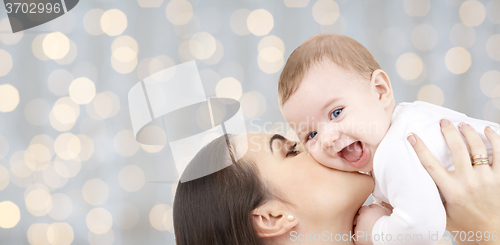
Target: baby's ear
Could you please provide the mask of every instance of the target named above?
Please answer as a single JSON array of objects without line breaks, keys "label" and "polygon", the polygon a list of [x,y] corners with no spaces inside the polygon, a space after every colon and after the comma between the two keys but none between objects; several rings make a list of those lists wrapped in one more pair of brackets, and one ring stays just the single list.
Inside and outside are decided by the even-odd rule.
[{"label": "baby's ear", "polygon": [[266,238],[277,237],[283,235],[289,231],[298,224],[298,219],[292,215],[286,206],[282,202],[275,200],[269,201],[258,207],[252,211],[252,214],[254,226],[259,237]]},{"label": "baby's ear", "polygon": [[389,77],[388,76],[383,70],[379,69],[377,69],[372,73],[370,81],[371,88],[376,92],[380,101],[388,104],[393,101],[393,95],[392,88]]}]

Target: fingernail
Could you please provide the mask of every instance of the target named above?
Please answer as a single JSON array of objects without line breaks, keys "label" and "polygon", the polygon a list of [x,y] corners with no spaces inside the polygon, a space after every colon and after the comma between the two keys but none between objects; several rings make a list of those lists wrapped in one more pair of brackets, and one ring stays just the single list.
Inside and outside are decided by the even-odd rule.
[{"label": "fingernail", "polygon": [[463,129],[464,127],[468,126],[468,124],[463,122],[462,121],[459,125],[459,129]]},{"label": "fingernail", "polygon": [[442,119],[440,122],[440,126],[443,127],[448,126],[449,125],[449,121],[445,119]]},{"label": "fingernail", "polygon": [[415,145],[416,143],[416,139],[411,132],[407,137],[408,142],[412,145]]},{"label": "fingernail", "polygon": [[487,132],[490,133],[494,133],[493,129],[489,126],[487,126],[486,129]]}]

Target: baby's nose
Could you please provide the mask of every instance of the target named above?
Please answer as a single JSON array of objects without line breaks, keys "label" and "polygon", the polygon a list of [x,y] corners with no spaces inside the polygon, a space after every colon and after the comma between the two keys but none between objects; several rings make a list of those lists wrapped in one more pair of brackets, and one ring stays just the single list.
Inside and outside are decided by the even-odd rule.
[{"label": "baby's nose", "polygon": [[329,150],[338,151],[341,149],[335,149],[337,144],[336,144],[340,137],[340,133],[336,132],[332,132],[330,133],[326,133],[322,135],[322,142],[321,140],[323,150]]}]

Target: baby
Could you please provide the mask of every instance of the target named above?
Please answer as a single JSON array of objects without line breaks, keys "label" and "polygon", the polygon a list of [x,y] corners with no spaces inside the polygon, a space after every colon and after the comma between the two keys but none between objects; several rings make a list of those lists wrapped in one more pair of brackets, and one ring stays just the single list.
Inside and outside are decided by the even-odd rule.
[{"label": "baby", "polygon": [[[375,207],[360,213],[355,230],[359,244],[435,244],[444,233],[446,226],[446,213],[436,185],[421,164],[406,137],[411,132],[416,133],[423,141],[437,159],[449,170],[454,170],[452,155],[440,133],[439,121],[444,118],[450,119],[455,126],[462,122],[461,127],[472,127],[480,133],[490,157],[492,152],[483,130],[488,126],[499,132],[499,124],[468,117],[464,114],[429,103],[418,101],[411,103],[404,102],[396,105],[391,84],[388,75],[382,70],[369,51],[355,40],[346,36],[334,34],[318,34],[308,39],[290,55],[280,76],[278,91],[281,110],[286,120],[298,136],[307,151],[319,162],[328,167],[346,171],[371,172],[376,184],[373,193],[375,201],[388,203],[394,207],[392,214],[388,215],[383,209]],[[443,124],[451,122],[443,119]]]}]

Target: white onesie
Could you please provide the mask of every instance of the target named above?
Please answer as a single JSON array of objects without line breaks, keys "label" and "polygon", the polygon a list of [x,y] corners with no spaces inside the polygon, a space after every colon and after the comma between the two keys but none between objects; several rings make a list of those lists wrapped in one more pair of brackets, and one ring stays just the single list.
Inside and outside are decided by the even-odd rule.
[{"label": "white onesie", "polygon": [[365,234],[360,239],[364,239],[370,235],[374,244],[417,244],[421,245],[437,243],[444,233],[446,225],[446,213],[436,185],[430,176],[421,164],[414,150],[407,140],[407,135],[412,132],[417,134],[440,163],[448,170],[454,170],[452,155],[441,132],[439,124],[441,119],[448,119],[458,128],[459,122],[465,122],[471,125],[480,135],[486,146],[490,162],[492,161],[492,148],[484,133],[484,127],[489,126],[498,133],[500,129],[499,124],[491,122],[468,117],[464,114],[443,107],[420,101],[410,103],[404,102],[397,105],[392,115],[390,128],[375,152],[373,163],[373,176],[375,180],[375,186],[373,194],[374,198],[377,202],[382,201],[389,203],[394,207],[392,215],[380,218],[375,224],[371,234]]}]

